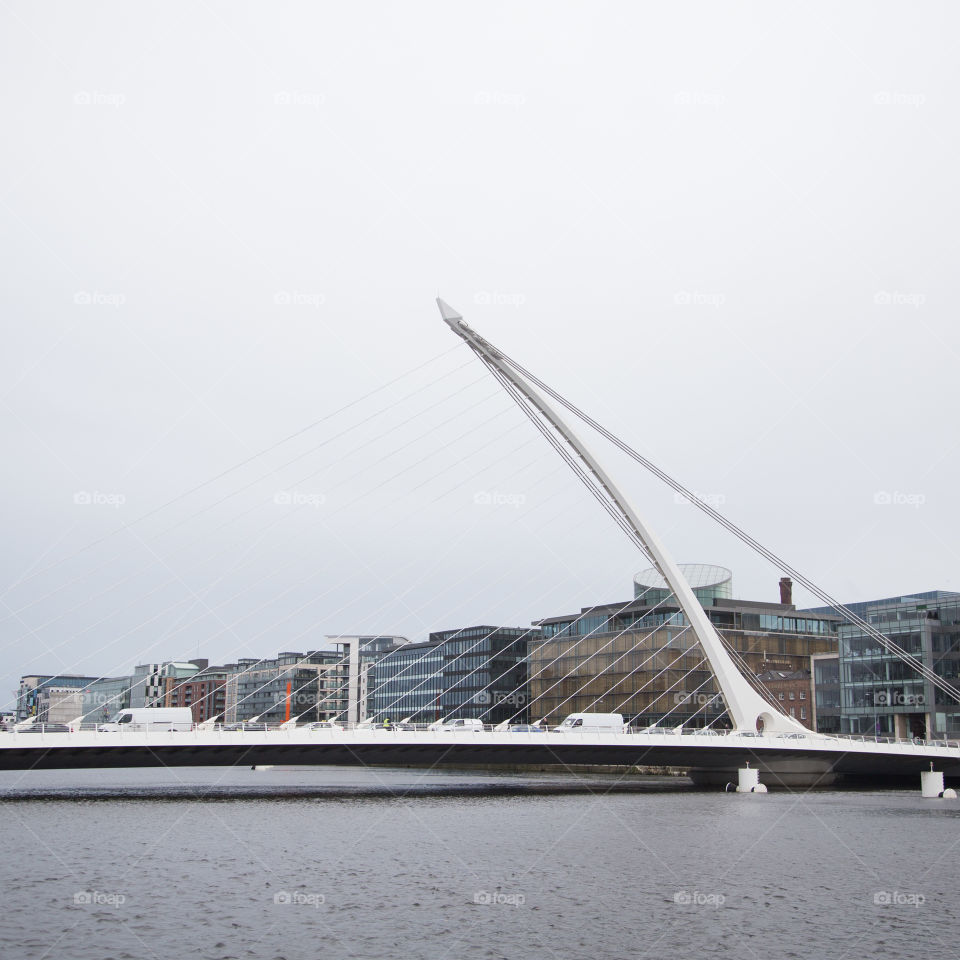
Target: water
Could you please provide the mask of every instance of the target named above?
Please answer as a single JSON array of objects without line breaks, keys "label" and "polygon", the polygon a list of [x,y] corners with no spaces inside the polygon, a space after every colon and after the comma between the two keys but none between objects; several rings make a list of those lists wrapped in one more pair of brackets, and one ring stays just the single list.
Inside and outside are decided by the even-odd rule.
[{"label": "water", "polygon": [[107,960],[364,958],[603,960],[674,957],[803,958],[958,958],[959,910],[960,802],[920,800],[919,791],[788,793],[747,796],[693,790],[681,780],[631,781],[612,790],[616,777],[581,777],[573,794],[570,777],[391,770],[280,768],[0,773],[0,826],[3,842],[2,956],[26,960]]}]

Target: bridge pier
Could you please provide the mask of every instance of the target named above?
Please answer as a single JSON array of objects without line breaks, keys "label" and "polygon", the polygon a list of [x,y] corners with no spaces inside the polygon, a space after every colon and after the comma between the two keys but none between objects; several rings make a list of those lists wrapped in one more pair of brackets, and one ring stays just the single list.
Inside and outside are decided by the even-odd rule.
[{"label": "bridge pier", "polygon": [[746,767],[738,769],[738,784],[736,788],[736,792],[741,793],[767,793],[767,787],[763,784],[759,782],[759,770],[755,768],[751,768],[748,763]]},{"label": "bridge pier", "polygon": [[944,789],[944,775],[942,771],[934,771],[932,762],[930,771],[921,771],[921,797],[926,798],[957,799],[957,794],[955,790],[951,788]]}]

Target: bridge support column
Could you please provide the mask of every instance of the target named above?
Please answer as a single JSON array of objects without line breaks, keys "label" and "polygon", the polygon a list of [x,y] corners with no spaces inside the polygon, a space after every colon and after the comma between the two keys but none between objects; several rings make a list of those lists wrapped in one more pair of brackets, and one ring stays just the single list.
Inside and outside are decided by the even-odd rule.
[{"label": "bridge support column", "polygon": [[944,777],[942,772],[933,770],[931,765],[931,770],[921,772],[921,794],[923,798],[933,798],[956,799],[957,795],[956,791],[950,788],[944,789]]},{"label": "bridge support column", "polygon": [[736,792],[743,793],[767,793],[767,787],[759,782],[759,770],[752,768],[748,766],[738,769],[738,784],[736,788]]}]

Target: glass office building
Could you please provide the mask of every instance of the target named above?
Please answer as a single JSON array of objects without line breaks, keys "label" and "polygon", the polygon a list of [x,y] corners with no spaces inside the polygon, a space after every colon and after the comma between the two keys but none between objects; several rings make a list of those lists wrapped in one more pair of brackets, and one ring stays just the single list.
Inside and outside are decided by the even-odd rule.
[{"label": "glass office building", "polygon": [[379,660],[370,671],[369,715],[379,720],[389,717],[393,720],[409,718],[414,722],[431,722],[445,718],[472,718],[495,724],[505,721],[524,722],[526,718],[526,659],[529,645],[540,640],[540,630],[533,628],[507,628],[486,625],[431,633],[427,642],[400,646]]},{"label": "glass office building", "polygon": [[[538,620],[544,641],[531,647],[528,663],[530,719],[555,724],[574,711],[619,713],[636,726],[655,724],[724,727],[726,720],[723,703],[702,649],[668,590],[661,588],[659,595],[645,589],[631,602],[582,608],[580,613]],[[791,674],[809,670],[811,655],[836,652],[836,616],[800,613],[793,604],[733,600],[729,570],[705,565],[684,565],[685,573],[706,572],[692,584],[708,616],[749,679],[772,670]],[[635,586],[659,588],[650,573],[637,575]]]},{"label": "glass office building", "polygon": [[[879,736],[935,738],[960,735],[960,706],[954,698],[941,692],[906,663],[858,626],[843,622],[839,628],[839,655],[838,660],[841,732]],[[847,604],[848,608],[940,676],[956,686],[960,683],[960,593],[935,590],[904,596]],[[833,607],[812,609],[808,614],[833,613]]]}]

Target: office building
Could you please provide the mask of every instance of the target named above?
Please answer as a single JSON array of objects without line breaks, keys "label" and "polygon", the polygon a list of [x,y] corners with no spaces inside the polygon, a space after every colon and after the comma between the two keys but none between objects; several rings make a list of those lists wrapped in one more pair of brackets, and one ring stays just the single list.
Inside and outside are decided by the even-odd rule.
[{"label": "office building", "polygon": [[[581,608],[580,613],[546,618],[536,622],[543,632],[543,642],[533,646],[528,660],[530,719],[556,723],[569,713],[593,711],[624,714],[630,722],[642,726],[653,724],[725,727],[727,723],[720,694],[705,656],[663,578],[652,569],[636,576],[633,601]],[[711,564],[681,565],[681,569],[744,675],[755,678],[771,671],[793,674],[809,669],[811,655],[836,652],[836,617],[826,613],[817,615],[800,613],[792,602],[789,580],[780,581],[780,603],[733,599],[731,571]]]},{"label": "office building", "polygon": [[[937,738],[960,736],[960,706],[953,697],[946,695],[860,627],[843,621],[838,628],[838,669],[840,732],[875,736]],[[934,590],[915,594],[847,604],[850,610],[954,686],[960,685],[960,592]],[[806,616],[835,613],[830,606],[807,611]],[[829,683],[822,687],[815,674],[815,689],[829,696]]]}]

